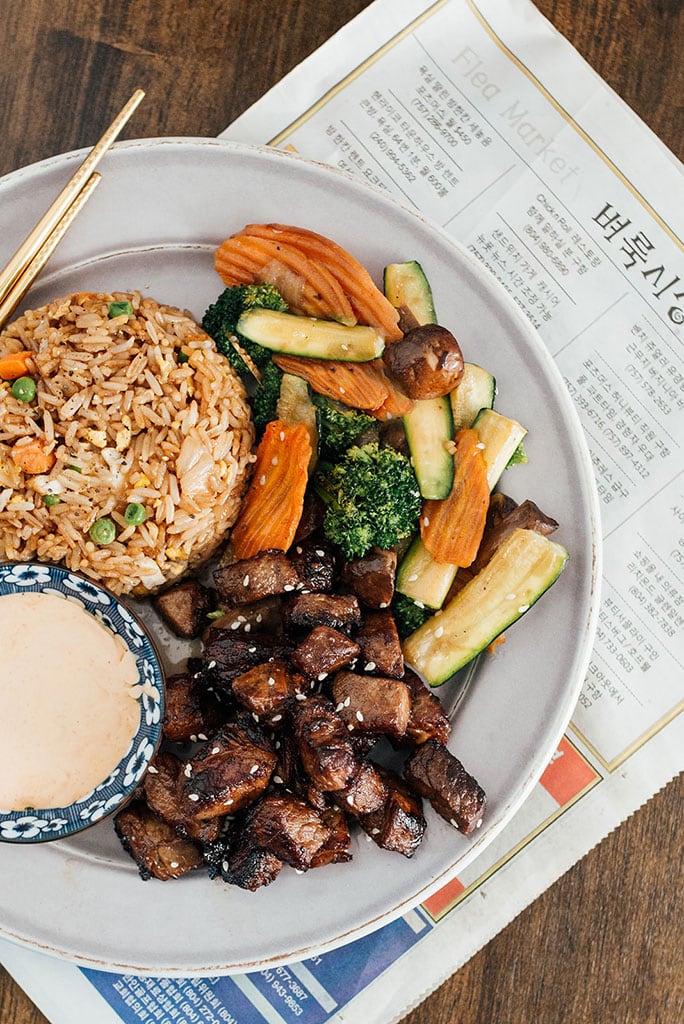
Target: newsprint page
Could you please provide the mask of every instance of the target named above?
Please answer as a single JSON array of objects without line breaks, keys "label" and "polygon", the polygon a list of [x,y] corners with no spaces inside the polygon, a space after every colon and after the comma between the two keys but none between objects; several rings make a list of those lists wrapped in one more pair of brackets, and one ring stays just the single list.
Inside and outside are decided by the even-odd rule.
[{"label": "newsprint page", "polygon": [[526,0],[377,0],[226,130],[224,138],[280,147],[347,171],[411,204],[458,241],[497,278],[536,328],[560,369],[588,437],[601,506],[604,552],[602,600],[593,656],[577,708],[564,737],[534,791],[504,831],[474,862],[420,907],[372,935],[302,963],[241,976],[183,979],[124,976],[81,969],[12,945],[0,947],[1,960],[54,1024],[200,1024],[369,1024],[391,1024],[452,973],[571,865],[681,770],[684,747],[684,350],[684,292],[682,166]]}]

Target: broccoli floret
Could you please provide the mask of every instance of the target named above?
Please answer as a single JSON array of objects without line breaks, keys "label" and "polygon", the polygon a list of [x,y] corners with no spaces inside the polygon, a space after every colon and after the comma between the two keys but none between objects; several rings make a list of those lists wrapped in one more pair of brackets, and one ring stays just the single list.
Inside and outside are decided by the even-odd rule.
[{"label": "broccoli floret", "polygon": [[434,614],[432,610],[396,591],[392,603],[392,611],[399,636],[403,640],[417,629]]},{"label": "broccoli floret", "polygon": [[249,374],[249,368],[231,344],[231,337],[235,338],[240,346],[253,361],[257,368],[262,369],[269,361],[271,357],[270,351],[238,334],[235,329],[237,322],[244,311],[253,307],[260,307],[285,312],[289,307],[272,284],[252,284],[228,287],[206,311],[202,321],[202,327],[214,340],[219,351],[225,355],[231,365],[240,375]]},{"label": "broccoli floret", "polygon": [[365,430],[376,425],[376,419],[366,414],[332,401],[324,396],[316,394],[311,398],[319,413],[320,452],[322,458],[336,460],[354,444]]},{"label": "broccoli floret", "polygon": [[253,417],[257,435],[261,436],[267,423],[276,418],[276,410],[283,374],[273,361],[269,360],[261,370],[261,379],[256,388],[252,400]]},{"label": "broccoli floret", "polygon": [[328,539],[339,547],[347,561],[362,557],[371,547],[390,548],[402,538],[412,533],[421,511],[421,498],[414,472],[408,459],[393,448],[381,448],[376,441],[365,445],[351,447],[336,466],[321,466],[315,477],[315,486],[326,507],[323,529]]}]

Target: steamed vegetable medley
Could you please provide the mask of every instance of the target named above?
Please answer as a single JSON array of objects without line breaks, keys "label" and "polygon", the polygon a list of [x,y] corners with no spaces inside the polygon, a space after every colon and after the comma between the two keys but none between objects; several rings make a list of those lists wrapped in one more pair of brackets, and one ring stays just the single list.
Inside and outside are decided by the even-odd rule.
[{"label": "steamed vegetable medley", "polygon": [[526,428],[494,408],[496,386],[491,371],[466,360],[452,331],[438,324],[431,289],[422,267],[415,261],[390,264],[384,270],[384,294],[347,251],[313,231],[281,225],[250,225],[219,246],[214,264],[227,287],[205,314],[202,325],[249,387],[259,441],[253,475],[231,538],[234,558],[241,561],[268,550],[289,551],[304,518],[320,514],[323,534],[347,564],[366,558],[376,549],[395,549],[399,559],[391,608],[402,638],[405,661],[432,686],[441,684],[503,634],[554,582],[566,563],[567,551],[547,537],[558,525],[529,500],[519,505],[495,489],[507,467],[526,461],[523,444]]}]

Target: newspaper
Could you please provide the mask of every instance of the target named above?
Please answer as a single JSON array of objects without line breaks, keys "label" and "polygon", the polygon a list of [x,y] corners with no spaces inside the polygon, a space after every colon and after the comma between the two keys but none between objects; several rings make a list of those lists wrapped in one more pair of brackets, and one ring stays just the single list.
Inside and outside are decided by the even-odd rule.
[{"label": "newspaper", "polygon": [[354,944],[298,964],[233,977],[197,979],[143,978],[84,970],[16,946],[1,945],[0,959],[54,1024],[133,1024],[137,1022],[240,1024],[393,1023],[448,977],[570,866],[681,770],[684,747],[684,392],[684,263],[680,164],[526,0],[377,0],[226,130],[225,138],[279,146],[347,170],[411,203],[465,245],[501,282],[538,330],[561,369],[589,440],[602,508],[605,568],[599,626],[589,672],[569,728],[534,791],[502,834],[456,878],[414,911]]}]

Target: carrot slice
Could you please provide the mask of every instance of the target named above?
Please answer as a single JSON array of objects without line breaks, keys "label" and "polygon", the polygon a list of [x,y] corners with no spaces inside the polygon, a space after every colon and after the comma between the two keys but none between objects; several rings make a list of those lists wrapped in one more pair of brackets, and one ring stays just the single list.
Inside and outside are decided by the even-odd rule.
[{"label": "carrot slice", "polygon": [[463,567],[469,566],[474,560],[483,535],[490,496],[486,466],[477,431],[469,428],[456,433],[455,466],[454,481],[450,495],[446,499],[425,501],[421,518],[421,536],[424,544],[436,561]]},{"label": "carrot slice", "polygon": [[272,359],[278,367],[285,372],[302,377],[309,382],[313,390],[352,407],[369,411],[377,409],[388,399],[389,391],[386,379],[382,370],[382,361],[378,359],[362,363],[356,363],[281,354],[275,354]]},{"label": "carrot slice", "polygon": [[46,473],[52,468],[56,460],[53,454],[45,451],[42,443],[39,439],[35,439],[26,444],[15,444],[12,450],[11,457],[15,465],[27,475],[32,475]]},{"label": "carrot slice", "polygon": [[17,352],[12,353],[0,358],[0,379],[5,380],[14,380],[31,372],[32,351],[22,350]]},{"label": "carrot slice", "polygon": [[413,407],[414,403],[405,393],[398,388],[390,378],[384,377],[388,388],[388,396],[381,406],[376,409],[371,411],[371,415],[380,420],[398,419],[410,412]]},{"label": "carrot slice", "polygon": [[245,497],[231,538],[237,559],[249,558],[267,549],[288,550],[293,541],[302,512],[312,448],[308,432],[304,424],[291,426],[278,419],[268,424],[257,450],[253,476]]},{"label": "carrot slice", "polygon": [[244,235],[271,239],[297,248],[312,261],[316,261],[325,266],[339,282],[346,295],[359,322],[374,326],[381,330],[387,341],[397,340],[403,335],[398,326],[398,312],[375,284],[365,267],[345,249],[326,237],[308,229],[286,225],[273,223],[247,225],[243,231]]}]

